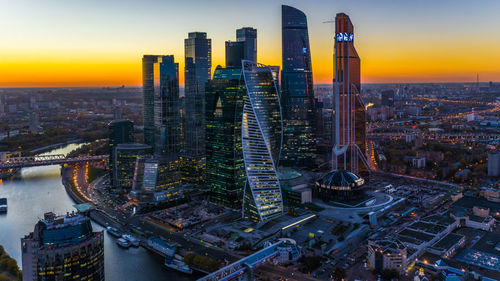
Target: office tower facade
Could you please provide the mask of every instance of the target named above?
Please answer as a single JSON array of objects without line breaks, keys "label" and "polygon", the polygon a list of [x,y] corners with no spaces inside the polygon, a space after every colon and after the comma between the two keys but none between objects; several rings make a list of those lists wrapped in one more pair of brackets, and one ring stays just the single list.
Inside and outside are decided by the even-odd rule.
[{"label": "office tower facade", "polygon": [[315,102],[313,88],[313,82],[310,51],[307,24],[307,20],[305,14],[299,10],[289,6],[282,5],[282,59],[281,86],[281,104],[283,109],[284,131],[284,135],[283,152],[281,156],[280,164],[288,166],[308,166],[313,165],[316,154],[315,119]]},{"label": "office tower facade", "polygon": [[174,155],[166,157],[152,157],[148,156],[142,157],[138,157],[136,162],[134,174],[132,190],[130,195],[137,200],[139,204],[144,203],[164,203],[182,199],[182,195],[180,190],[181,182],[181,176],[179,172],[180,163],[178,157]]},{"label": "office tower facade", "polygon": [[143,115],[144,137],[144,143],[154,147],[154,126],[155,128],[154,119],[154,65],[157,61],[159,56],[155,55],[144,55],[142,59],[142,67],[143,89]]},{"label": "office tower facade", "polygon": [[[114,159],[114,152],[117,145],[123,143],[130,143],[134,142],[134,125],[132,121],[126,120],[114,120],[109,123],[108,128],[109,150],[109,166],[111,175],[112,175],[114,168],[115,164]],[[113,176],[111,176],[111,186],[114,186]]]},{"label": "office tower facade", "polygon": [[365,108],[360,96],[360,59],[354,46],[354,28],[349,18],[346,14],[340,13],[336,15],[335,42],[335,58],[334,67],[335,79],[334,83],[335,123],[335,141],[333,149],[333,168],[346,170],[367,179],[369,169],[365,155],[365,140],[366,136],[365,127]]},{"label": "office tower facade", "polygon": [[241,68],[241,61],[244,60],[245,54],[245,43],[243,42],[227,41],[225,43],[225,59],[226,67]]},{"label": "office tower facade", "polygon": [[193,32],[188,34],[188,37],[185,41],[185,110],[184,143],[185,145],[182,157],[184,165],[184,177],[186,181],[190,183],[199,184],[202,179],[202,172],[204,167],[205,147],[205,85],[211,76],[211,39],[208,39],[206,33],[200,32]]},{"label": "office tower facade", "polygon": [[244,42],[244,59],[256,62],[257,60],[257,30],[251,27],[244,27],[236,30],[236,41],[239,42]]},{"label": "office tower facade", "polygon": [[283,203],[280,185],[276,169],[281,149],[283,125],[281,115],[281,109],[278,92],[271,68],[248,61],[242,61],[242,71],[246,89],[244,98],[242,122],[242,147],[247,181],[244,192],[243,217],[256,222],[264,222],[283,215]]},{"label": "office tower facade", "polygon": [[148,156],[152,154],[152,148],[148,145],[136,143],[125,143],[123,144],[119,144],[115,147],[114,156],[114,160],[115,165],[113,171],[113,181],[116,188],[125,189],[131,189],[133,181],[136,162],[138,157]]},{"label": "office tower facade", "polygon": [[207,83],[206,92],[206,168],[206,186],[209,188],[211,201],[228,207],[241,210],[243,196],[243,192],[246,180],[242,150],[241,131],[241,125],[243,109],[243,98],[245,89],[245,85],[243,80],[241,66],[238,68],[223,68],[219,66],[214,72],[213,79]]},{"label": "office tower facade", "polygon": [[103,232],[93,232],[90,219],[86,216],[80,213],[56,217],[55,213],[46,213],[43,220],[41,220],[35,225],[34,232],[30,233],[21,239],[22,255],[22,266],[23,280],[105,280],[104,269],[104,236]]},{"label": "office tower facade", "polygon": [[178,63],[175,63],[174,56],[159,56],[153,66],[154,78],[154,146],[153,148],[155,155],[163,156],[170,155],[178,155],[180,147],[179,141],[180,129],[179,104],[179,86]]}]

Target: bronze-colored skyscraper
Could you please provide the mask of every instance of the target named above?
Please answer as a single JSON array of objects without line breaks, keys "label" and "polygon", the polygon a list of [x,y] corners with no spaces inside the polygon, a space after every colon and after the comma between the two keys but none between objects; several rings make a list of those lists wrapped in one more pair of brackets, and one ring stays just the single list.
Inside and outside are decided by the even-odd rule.
[{"label": "bronze-colored skyscraper", "polygon": [[360,59],[354,46],[354,28],[348,16],[343,13],[336,14],[335,47],[335,59],[334,66],[335,78],[334,82],[335,104],[335,122],[334,124],[335,144],[333,148],[333,169],[342,169],[365,176],[369,169],[364,152],[365,150],[366,127],[365,120],[365,108],[360,96]]}]

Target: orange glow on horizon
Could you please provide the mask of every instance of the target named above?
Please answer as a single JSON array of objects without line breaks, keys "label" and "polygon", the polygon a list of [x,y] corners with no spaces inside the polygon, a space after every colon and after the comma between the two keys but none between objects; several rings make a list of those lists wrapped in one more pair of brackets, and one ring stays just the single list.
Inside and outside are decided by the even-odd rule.
[{"label": "orange glow on horizon", "polygon": [[[370,44],[367,37],[365,42],[357,42],[356,47],[361,58],[361,67],[362,83],[410,83],[433,82],[466,82],[475,81],[478,72],[482,81],[500,81],[500,52],[495,51],[492,43],[490,48],[483,47],[481,52],[476,52],[474,56],[463,55],[471,52],[475,46],[442,47],[441,49],[434,49],[424,45],[418,46],[380,46],[375,43]],[[33,55],[0,53],[0,57],[7,58],[0,62],[0,87],[62,87],[107,86],[142,86],[142,68],[141,64],[142,52],[138,51],[137,55],[128,53],[116,54],[107,54],[51,53],[37,56]],[[315,84],[331,84],[333,77],[333,48],[328,41],[312,44],[312,59],[313,75]],[[281,65],[281,53],[279,49],[265,44],[259,51],[259,62],[270,65]],[[184,54],[182,49],[171,53],[163,52],[161,54],[174,54],[176,60],[179,64],[180,84],[184,84]],[[212,73],[217,65],[224,65],[224,48],[217,44],[212,51],[214,55]],[[318,48],[318,45],[328,45],[328,48]]]}]

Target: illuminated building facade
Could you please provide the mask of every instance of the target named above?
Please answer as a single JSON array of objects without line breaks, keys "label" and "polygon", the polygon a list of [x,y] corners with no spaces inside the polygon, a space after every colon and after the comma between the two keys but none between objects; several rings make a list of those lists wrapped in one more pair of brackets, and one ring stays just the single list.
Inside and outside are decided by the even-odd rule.
[{"label": "illuminated building facade", "polygon": [[313,88],[313,81],[307,23],[307,19],[304,13],[299,10],[289,6],[282,5],[282,59],[281,86],[281,103],[283,110],[284,135],[283,152],[280,159],[280,164],[288,166],[308,166],[313,165],[316,154],[315,119],[315,102]]},{"label": "illuminated building facade", "polygon": [[151,157],[147,156],[143,157],[138,157],[136,162],[131,195],[136,198],[140,202],[152,202],[159,198],[162,198],[168,201],[179,199],[180,195],[179,189],[182,183],[181,178],[179,160],[177,156],[172,155],[168,157]]},{"label": "illuminated building facade", "polygon": [[246,89],[244,97],[242,123],[242,144],[243,156],[247,180],[244,193],[243,210],[243,218],[258,222],[264,222],[283,215],[283,203],[280,185],[276,169],[281,149],[283,127],[282,122],[280,101],[273,73],[271,68],[248,61],[242,61],[242,71]]},{"label": "illuminated building facade", "polygon": [[360,59],[354,46],[354,28],[349,18],[346,14],[340,13],[336,15],[335,50],[335,59],[334,66],[335,78],[334,83],[335,125],[335,141],[333,149],[333,168],[346,170],[367,178],[369,170],[365,156],[366,120],[365,108],[359,93],[360,89]]},{"label": "illuminated building facade", "polygon": [[108,126],[109,152],[109,165],[111,176],[111,186],[115,186],[114,185],[112,174],[114,169],[114,150],[117,145],[123,143],[130,143],[134,142],[134,125],[132,121],[126,120],[115,120],[110,122]]},{"label": "illuminated building facade", "polygon": [[185,40],[185,113],[184,140],[184,149],[182,156],[184,171],[184,177],[188,183],[199,184],[202,179],[205,158],[205,85],[211,76],[211,39],[207,39],[207,34],[203,32],[191,32]]},{"label": "illuminated building facade", "polygon": [[227,68],[217,67],[214,73],[213,79],[207,83],[206,91],[206,184],[210,192],[210,200],[222,205],[237,209],[241,209],[243,197],[243,192],[246,180],[242,150],[241,131],[241,126],[243,107],[243,97],[245,93],[245,87],[242,75],[241,62],[239,68]]},{"label": "illuminated building facade", "polygon": [[53,281],[60,280],[105,280],[104,269],[104,236],[103,232],[93,232],[90,219],[80,213],[57,217],[54,213],[46,213],[43,220],[40,220],[35,226],[34,232],[30,233],[21,239],[22,257],[22,266],[23,280]]},{"label": "illuminated building facade", "polygon": [[326,202],[332,201],[345,203],[350,202],[358,201],[363,199],[365,188],[363,179],[350,172],[343,170],[335,170],[321,176],[315,183],[313,190],[314,197],[319,198]]},{"label": "illuminated building facade", "polygon": [[132,187],[137,157],[147,156],[152,154],[152,150],[149,145],[134,143],[130,143],[126,144],[120,144],[115,147],[114,157],[115,167],[113,171],[113,175],[115,186],[116,188],[127,189],[133,188]]},{"label": "illuminated building facade", "polygon": [[154,144],[153,148],[155,155],[176,155],[179,151],[180,117],[179,119],[179,90],[178,63],[174,63],[174,56],[162,56],[157,58],[157,60],[153,65],[154,79]]}]

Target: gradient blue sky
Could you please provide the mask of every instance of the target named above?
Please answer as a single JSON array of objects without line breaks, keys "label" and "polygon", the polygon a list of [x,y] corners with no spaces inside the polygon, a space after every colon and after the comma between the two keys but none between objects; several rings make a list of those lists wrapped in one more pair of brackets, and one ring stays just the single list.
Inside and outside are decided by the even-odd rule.
[{"label": "gradient blue sky", "polygon": [[305,12],[308,18],[314,76],[316,83],[327,83],[332,80],[333,24],[324,24],[323,21],[332,20],[337,12],[347,12],[355,26],[355,43],[362,61],[362,82],[373,82],[473,81],[477,72],[484,81],[500,81],[500,0],[463,1],[453,0],[434,1],[344,0],[277,1],[273,0],[190,0],[181,1],[159,0],[0,0],[1,43],[0,48],[0,86],[141,85],[140,57],[144,54],[174,54],[183,70],[184,40],[190,31],[204,31],[212,38],[214,66],[224,63],[224,40],[235,40],[235,29],[246,25],[258,28],[258,57],[260,63],[281,65],[281,4],[291,5]]}]

